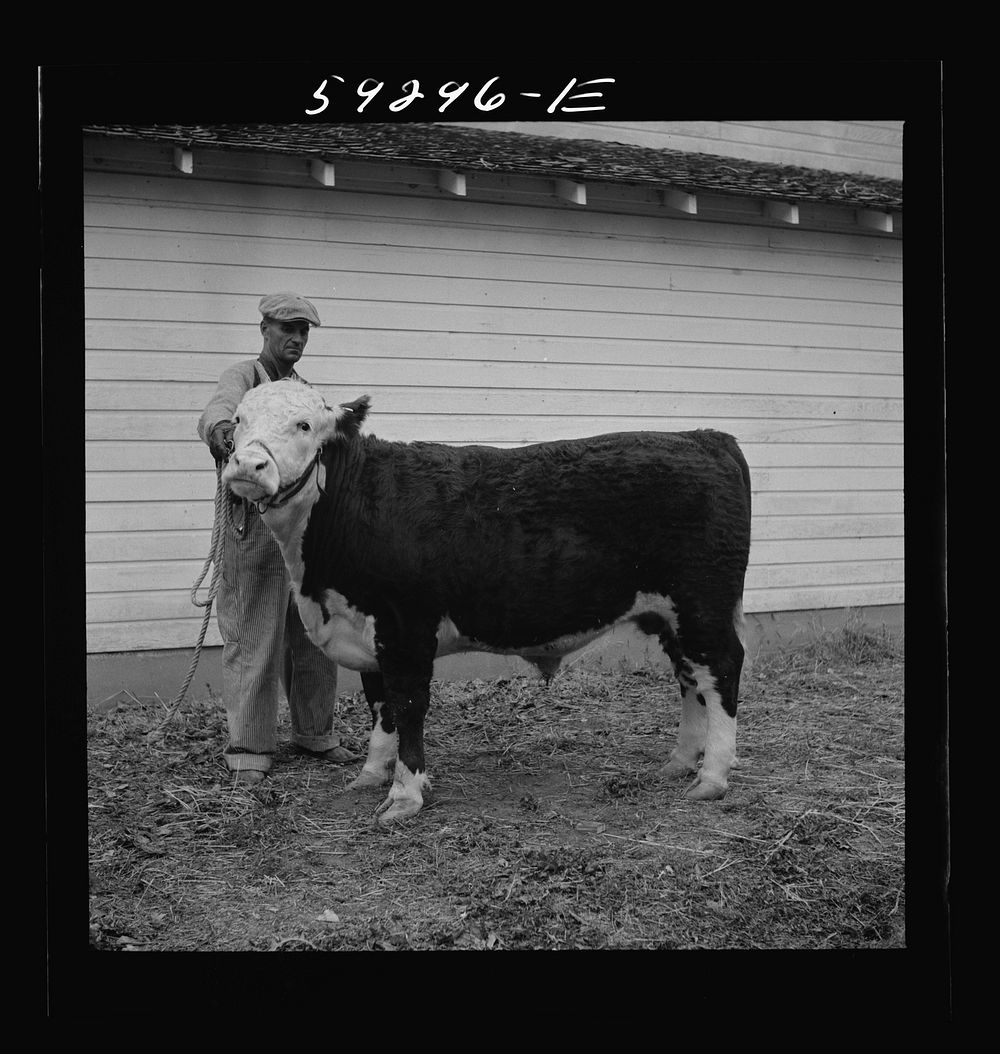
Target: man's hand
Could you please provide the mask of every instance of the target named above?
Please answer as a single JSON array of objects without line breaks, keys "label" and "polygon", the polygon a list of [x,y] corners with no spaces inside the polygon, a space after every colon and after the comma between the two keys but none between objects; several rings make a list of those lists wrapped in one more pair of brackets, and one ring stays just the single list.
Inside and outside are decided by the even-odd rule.
[{"label": "man's hand", "polygon": [[236,425],[231,421],[221,421],[214,427],[209,437],[209,448],[216,462],[226,462],[233,448],[232,437]]}]

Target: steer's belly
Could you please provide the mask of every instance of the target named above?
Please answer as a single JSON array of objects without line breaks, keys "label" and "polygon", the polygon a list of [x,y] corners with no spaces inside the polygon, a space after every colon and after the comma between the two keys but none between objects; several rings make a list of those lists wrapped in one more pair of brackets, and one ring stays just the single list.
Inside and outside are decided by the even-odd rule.
[{"label": "steer's belly", "polygon": [[[438,655],[475,651],[518,656],[533,662],[539,660],[555,660],[579,650],[619,626],[653,614],[676,629],[676,621],[672,599],[666,595],[638,593],[628,610],[608,610],[605,622],[598,626],[581,632],[560,633],[558,628],[553,629],[551,638],[540,642],[519,646],[500,645],[467,633],[449,617],[444,618],[438,628]],[[552,625],[558,627],[563,620],[553,615]]]},{"label": "steer's belly", "polygon": [[[360,671],[378,669],[375,640],[375,618],[352,607],[341,594],[327,589],[319,602],[295,591],[301,619],[309,638],[334,661],[347,668]],[[470,651],[519,656],[531,661],[557,660],[582,648],[613,628],[645,614],[657,614],[675,627],[675,619],[671,598],[658,595],[638,594],[632,606],[624,612],[609,613],[606,623],[587,631],[561,634],[554,630],[551,640],[520,646],[507,646],[469,636],[449,617],[442,618],[437,630],[437,657]]]},{"label": "steer's belly", "polygon": [[604,634],[611,628],[611,624],[585,633],[561,635],[543,643],[521,646],[502,646],[464,635],[450,618],[444,618],[438,627],[438,656],[467,652],[483,652],[497,654],[519,656],[526,659],[562,657],[578,650]]}]

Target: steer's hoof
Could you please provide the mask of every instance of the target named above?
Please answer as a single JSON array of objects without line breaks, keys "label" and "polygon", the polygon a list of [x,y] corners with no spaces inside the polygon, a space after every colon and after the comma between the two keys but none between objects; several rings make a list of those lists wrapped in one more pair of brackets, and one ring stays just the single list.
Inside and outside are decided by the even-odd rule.
[{"label": "steer's hoof", "polygon": [[359,775],[352,781],[348,785],[348,789],[361,789],[384,786],[391,778],[388,773],[380,774],[363,769]]},{"label": "steer's hoof", "polygon": [[384,826],[390,826],[400,821],[412,818],[421,810],[421,803],[408,799],[393,799],[390,795],[376,811],[379,825]]},{"label": "steer's hoof", "polygon": [[700,800],[704,801],[721,799],[725,794],[727,789],[727,785],[707,780],[700,775],[686,791],[686,797],[693,800]]}]

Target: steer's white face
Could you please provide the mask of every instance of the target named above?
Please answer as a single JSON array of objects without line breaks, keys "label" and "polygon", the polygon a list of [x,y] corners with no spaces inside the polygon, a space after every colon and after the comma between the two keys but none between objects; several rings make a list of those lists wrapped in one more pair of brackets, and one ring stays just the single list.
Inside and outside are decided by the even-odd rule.
[{"label": "steer's white face", "polygon": [[252,388],[243,398],[235,414],[234,450],[222,474],[222,480],[237,496],[255,501],[264,501],[274,496],[281,488],[294,482],[309,468],[319,449],[335,433],[337,420],[346,413],[342,408],[330,409],[317,391],[298,381],[283,380]]}]

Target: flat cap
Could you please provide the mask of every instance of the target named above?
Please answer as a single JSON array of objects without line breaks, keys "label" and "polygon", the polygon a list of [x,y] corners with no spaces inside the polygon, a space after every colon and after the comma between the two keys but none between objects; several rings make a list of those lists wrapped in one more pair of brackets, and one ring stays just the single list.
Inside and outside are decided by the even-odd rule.
[{"label": "flat cap", "polygon": [[291,292],[280,292],[266,295],[259,301],[259,309],[263,317],[281,321],[304,320],[315,326],[320,326],[320,319],[317,310],[311,302],[298,294]]}]

